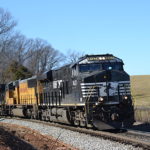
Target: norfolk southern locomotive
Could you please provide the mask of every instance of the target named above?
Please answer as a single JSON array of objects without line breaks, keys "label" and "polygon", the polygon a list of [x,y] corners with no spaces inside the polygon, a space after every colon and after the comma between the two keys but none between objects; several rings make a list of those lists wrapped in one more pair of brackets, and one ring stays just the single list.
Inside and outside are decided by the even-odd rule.
[{"label": "norfolk southern locomotive", "polygon": [[123,66],[124,64],[122,60],[110,54],[104,55],[87,55],[79,59],[76,63],[62,67],[56,70],[51,70],[47,72],[40,76],[36,76],[25,80],[21,80],[12,82],[6,85],[5,90],[5,97],[4,101],[1,106],[1,113],[7,115],[22,116],[26,117],[52,121],[57,122],[79,126],[88,127],[95,127],[101,130],[115,128],[119,128],[123,126],[127,127],[132,125],[134,121],[134,114],[132,101],[131,97],[130,86],[130,79],[128,74],[124,71]]}]

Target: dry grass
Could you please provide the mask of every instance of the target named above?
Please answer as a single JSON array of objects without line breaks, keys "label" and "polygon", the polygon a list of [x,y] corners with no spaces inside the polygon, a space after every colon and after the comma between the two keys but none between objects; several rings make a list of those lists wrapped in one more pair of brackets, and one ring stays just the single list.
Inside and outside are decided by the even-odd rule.
[{"label": "dry grass", "polygon": [[139,107],[135,109],[135,120],[138,121],[148,123],[150,123],[150,108],[141,108]]},{"label": "dry grass", "polygon": [[131,76],[131,89],[134,102],[136,108],[137,105],[138,106],[149,107],[150,109],[150,75],[141,75],[137,76]]}]

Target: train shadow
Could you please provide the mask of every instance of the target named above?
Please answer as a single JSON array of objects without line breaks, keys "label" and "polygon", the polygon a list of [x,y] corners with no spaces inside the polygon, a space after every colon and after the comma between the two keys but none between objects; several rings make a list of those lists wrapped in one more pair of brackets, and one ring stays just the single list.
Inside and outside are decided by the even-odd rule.
[{"label": "train shadow", "polygon": [[13,132],[9,132],[7,131],[2,127],[0,127],[0,143],[1,143],[0,145],[4,147],[5,147],[9,148],[8,147],[12,150],[36,150],[33,146],[23,140],[22,140],[16,136],[15,136]]},{"label": "train shadow", "polygon": [[125,129],[106,129],[108,130],[104,130],[102,131],[113,133],[117,133],[115,134],[120,133],[124,133],[128,131]]},{"label": "train shadow", "polygon": [[137,130],[141,131],[150,132],[150,123],[142,123],[138,124],[134,124],[132,128],[129,128],[133,130]]}]

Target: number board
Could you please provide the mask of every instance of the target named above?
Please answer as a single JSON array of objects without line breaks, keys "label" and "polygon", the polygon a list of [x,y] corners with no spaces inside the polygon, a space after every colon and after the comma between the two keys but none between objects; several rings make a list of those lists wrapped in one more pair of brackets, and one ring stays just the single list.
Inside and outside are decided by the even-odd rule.
[{"label": "number board", "polygon": [[87,60],[90,61],[96,61],[107,60],[111,60],[115,58],[114,56],[102,56],[100,57],[88,57]]}]

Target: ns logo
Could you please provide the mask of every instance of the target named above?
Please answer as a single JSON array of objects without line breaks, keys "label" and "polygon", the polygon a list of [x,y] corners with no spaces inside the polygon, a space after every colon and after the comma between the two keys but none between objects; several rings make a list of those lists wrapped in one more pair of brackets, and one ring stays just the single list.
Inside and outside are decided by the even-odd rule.
[{"label": "ns logo", "polygon": [[110,94],[108,95],[111,96],[112,96],[116,94],[118,88],[118,84],[116,83],[105,83],[107,84],[100,88],[102,89],[100,91],[102,92],[103,89],[104,95]]}]

